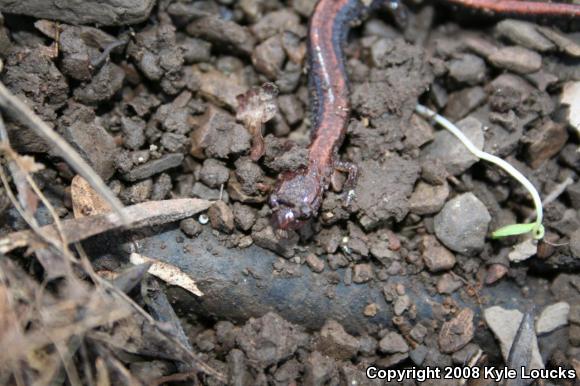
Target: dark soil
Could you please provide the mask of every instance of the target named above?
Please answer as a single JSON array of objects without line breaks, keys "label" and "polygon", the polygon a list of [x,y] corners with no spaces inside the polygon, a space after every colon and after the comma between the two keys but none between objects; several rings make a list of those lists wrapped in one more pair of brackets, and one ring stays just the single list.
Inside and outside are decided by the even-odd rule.
[{"label": "dark soil", "polygon": [[[92,27],[44,21],[6,14],[0,32],[1,81],[72,145],[126,205],[182,197],[218,200],[205,214],[166,227],[114,234],[85,243],[86,251],[98,272],[118,273],[130,267],[128,250],[167,261],[191,275],[205,295],[201,298],[148,278],[131,296],[143,306],[162,321],[179,325],[184,340],[205,364],[224,374],[231,385],[369,385],[364,371],[371,363],[386,368],[465,365],[481,350],[476,365],[504,365],[497,331],[491,326],[486,311],[496,304],[539,316],[546,305],[565,301],[569,306],[566,325],[539,336],[539,348],[545,367],[580,369],[580,198],[578,132],[571,124],[568,107],[559,101],[566,86],[580,82],[579,24],[541,20],[518,23],[415,0],[406,30],[399,29],[380,11],[352,30],[345,48],[353,112],[340,158],[360,166],[353,205],[346,206],[338,183],[325,196],[319,216],[298,231],[278,232],[271,227],[267,197],[279,173],[300,167],[305,162],[312,118],[309,114],[306,47],[307,21],[315,0],[181,1],[159,0],[147,21],[130,27]],[[524,239],[491,240],[490,231],[533,215],[533,205],[526,191],[501,170],[477,160],[452,137],[413,113],[416,103],[423,103],[456,123],[476,145],[509,161],[533,182],[543,197],[564,188],[545,208],[546,237],[531,258],[521,262],[509,261],[514,246]],[[5,117],[12,146],[21,154],[30,154],[47,167],[35,176],[62,218],[73,218],[70,185],[75,173],[34,132]],[[236,122],[237,96],[266,82],[273,82],[279,90],[277,115],[264,126],[265,154],[257,163],[250,159],[252,137],[242,122]],[[129,344],[92,355],[108,355],[143,384],[187,370],[161,347],[136,351]],[[23,223],[0,189],[2,235],[23,228]],[[37,281],[44,279],[44,270],[21,250],[10,255]],[[176,311],[147,302],[146,291],[165,293]],[[204,385],[220,384],[214,377],[200,374],[191,376]],[[552,29],[571,41],[565,46],[549,36]],[[122,384],[127,378],[112,372],[110,384]],[[78,367],[83,383],[91,376]],[[14,378],[2,376],[0,380],[16,385]],[[479,378],[467,384],[490,384]],[[543,35],[536,22],[548,29]],[[139,336],[147,346],[147,333]]]}]

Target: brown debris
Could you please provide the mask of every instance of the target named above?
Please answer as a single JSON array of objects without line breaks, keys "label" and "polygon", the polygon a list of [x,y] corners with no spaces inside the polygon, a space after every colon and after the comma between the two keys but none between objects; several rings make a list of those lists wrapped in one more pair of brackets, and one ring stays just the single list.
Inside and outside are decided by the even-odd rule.
[{"label": "brown debris", "polygon": [[271,83],[266,83],[259,88],[253,88],[244,94],[237,95],[238,105],[236,119],[244,123],[245,126],[252,136],[252,147],[250,156],[253,161],[257,161],[265,154],[264,141],[262,133],[262,125],[272,119],[277,114],[277,106],[274,99],[277,97],[278,91],[275,85]]},{"label": "brown debris", "polygon": [[474,336],[474,326],[473,322],[474,312],[469,308],[464,308],[452,319],[444,323],[441,329],[438,340],[440,349],[443,353],[452,353],[459,350],[468,344]]}]

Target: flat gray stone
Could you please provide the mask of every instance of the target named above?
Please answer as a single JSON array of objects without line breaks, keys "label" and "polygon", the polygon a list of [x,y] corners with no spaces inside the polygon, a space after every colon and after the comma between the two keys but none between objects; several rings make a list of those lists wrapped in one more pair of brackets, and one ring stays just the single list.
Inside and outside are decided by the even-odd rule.
[{"label": "flat gray stone", "polygon": [[504,47],[493,53],[488,59],[496,67],[509,70],[519,74],[525,74],[538,71],[542,66],[542,57],[536,52],[523,47],[514,46],[512,47]]},{"label": "flat gray stone", "polygon": [[544,309],[540,315],[536,324],[536,330],[538,334],[542,334],[551,332],[555,330],[568,324],[568,320],[570,312],[570,305],[566,302],[559,302],[548,306]]},{"label": "flat gray stone", "polygon": [[469,192],[458,196],[446,203],[442,210],[434,219],[434,228],[437,238],[446,246],[453,251],[470,255],[474,254],[481,250],[484,246],[489,223],[491,221],[491,217],[486,207],[473,193]]},{"label": "flat gray stone", "polygon": [[[522,320],[523,314],[516,309],[512,310],[505,309],[499,306],[494,306],[484,310],[484,318],[486,323],[500,343],[501,352],[505,361],[507,361],[511,347],[513,343]],[[528,372],[532,369],[543,369],[544,365],[539,350],[537,341],[534,337],[532,345],[532,358],[529,365]]]},{"label": "flat gray stone", "polygon": [[31,16],[44,19],[55,20],[77,25],[81,24],[115,25],[115,26],[135,24],[145,21],[148,17],[155,3],[155,0],[21,0],[17,1],[11,0],[0,0],[0,11],[3,13],[10,13]]},{"label": "flat gray stone", "polygon": [[514,43],[536,51],[543,52],[555,49],[555,45],[536,29],[536,25],[529,22],[511,19],[507,19],[498,23],[495,28],[498,34],[503,37]]},{"label": "flat gray stone", "polygon": [[[426,146],[421,154],[421,164],[427,161],[437,159],[441,161],[449,174],[458,175],[464,172],[476,162],[478,158],[468,151],[462,143],[452,134],[445,130],[440,130],[435,135],[435,140]],[[478,149],[482,150],[484,146],[484,136],[482,123],[478,120],[472,117],[468,117],[456,123],[457,126]]]}]

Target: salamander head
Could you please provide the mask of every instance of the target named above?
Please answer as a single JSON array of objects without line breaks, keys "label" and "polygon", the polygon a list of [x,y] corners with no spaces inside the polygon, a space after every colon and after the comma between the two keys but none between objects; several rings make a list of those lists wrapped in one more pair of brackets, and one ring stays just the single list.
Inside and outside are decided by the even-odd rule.
[{"label": "salamander head", "polygon": [[280,178],[270,198],[269,203],[273,211],[272,223],[275,228],[287,230],[295,230],[300,228],[311,218],[317,214],[321,200],[321,192],[320,183],[317,177],[303,170],[298,172],[288,172],[283,174]]}]

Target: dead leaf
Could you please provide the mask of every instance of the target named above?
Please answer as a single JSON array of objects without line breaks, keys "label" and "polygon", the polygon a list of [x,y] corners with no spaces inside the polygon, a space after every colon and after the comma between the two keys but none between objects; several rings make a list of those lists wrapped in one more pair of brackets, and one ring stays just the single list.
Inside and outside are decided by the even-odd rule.
[{"label": "dead leaf", "polygon": [[146,263],[153,263],[147,272],[157,277],[170,285],[178,286],[198,296],[203,296],[203,292],[198,288],[192,278],[177,267],[168,263],[147,257],[133,252],[130,256],[130,262],[135,265],[138,265]]}]

